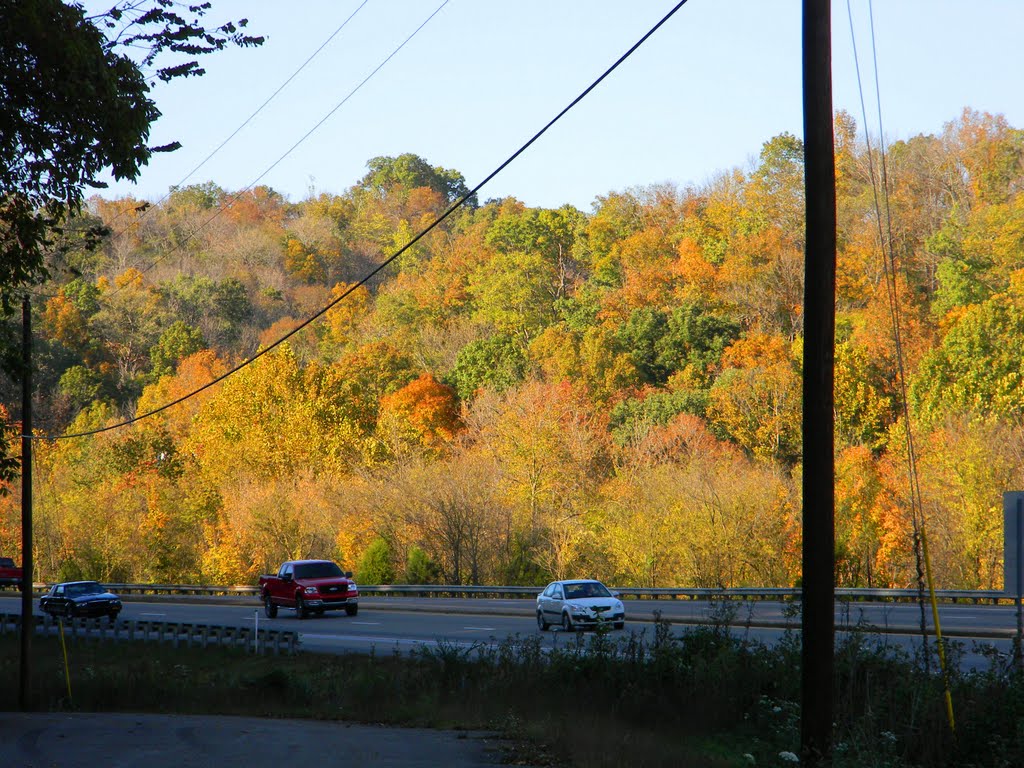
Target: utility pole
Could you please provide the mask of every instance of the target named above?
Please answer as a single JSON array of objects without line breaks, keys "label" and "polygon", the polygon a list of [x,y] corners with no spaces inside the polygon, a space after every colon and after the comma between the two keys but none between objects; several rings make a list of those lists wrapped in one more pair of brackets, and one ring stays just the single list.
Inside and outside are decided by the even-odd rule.
[{"label": "utility pole", "polygon": [[834,385],[836,208],[831,71],[831,35],[830,0],[803,0],[803,87],[806,221],[803,404],[803,567],[801,765],[829,767],[832,763],[834,636]]},{"label": "utility pole", "polygon": [[31,375],[31,305],[27,295],[23,300],[22,379],[21,490],[22,543],[21,622],[19,706],[22,712],[32,710],[31,691],[31,642],[34,631],[33,600],[32,586],[34,581],[33,572],[32,510],[32,398]]}]

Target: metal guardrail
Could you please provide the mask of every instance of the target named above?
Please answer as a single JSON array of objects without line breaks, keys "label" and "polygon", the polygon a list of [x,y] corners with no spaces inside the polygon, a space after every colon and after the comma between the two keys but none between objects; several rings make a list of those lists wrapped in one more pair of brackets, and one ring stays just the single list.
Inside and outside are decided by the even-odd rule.
[{"label": "metal guardrail", "polygon": [[[135,641],[164,645],[206,648],[212,646],[246,649],[265,654],[295,654],[299,641],[298,632],[293,630],[267,629],[215,625],[187,622],[157,621],[120,619],[111,622],[104,618],[87,618],[57,619],[47,614],[34,616],[35,634],[46,636],[59,634],[62,623],[64,633],[73,640],[79,638],[103,641]],[[20,632],[21,614],[0,613],[0,635]]]},{"label": "metal guardrail", "polygon": [[[387,597],[496,598],[533,599],[543,587],[527,586],[429,585],[359,585],[360,594]],[[803,592],[798,588],[772,588],[768,587],[723,589],[711,588],[649,588],[624,587],[612,588],[624,597],[639,599],[698,600],[728,599],[745,600],[798,600]],[[155,584],[127,584],[107,583],[106,587],[121,595],[150,596],[216,596],[257,597],[260,588],[250,585],[214,586],[209,585]],[[912,601],[918,598],[918,591],[913,589],[836,588],[836,598],[857,601],[876,600],[886,602]],[[1014,600],[1013,596],[997,590],[936,590],[936,597],[943,602],[993,603]],[[37,591],[45,588],[44,584],[35,584]]]}]

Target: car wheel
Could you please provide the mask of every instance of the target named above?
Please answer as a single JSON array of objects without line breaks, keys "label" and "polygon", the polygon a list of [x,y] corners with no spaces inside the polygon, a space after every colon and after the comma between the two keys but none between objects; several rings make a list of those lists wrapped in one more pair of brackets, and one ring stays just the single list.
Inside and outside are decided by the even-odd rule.
[{"label": "car wheel", "polygon": [[358,605],[348,605],[345,609],[347,616],[356,616],[358,613]]},{"label": "car wheel", "polygon": [[74,618],[74,610],[72,604],[69,603],[64,606],[63,614],[65,618],[70,620]]},{"label": "car wheel", "polygon": [[542,611],[538,610],[536,615],[537,619],[537,624],[540,631],[545,631],[549,629],[549,624],[543,617]]},{"label": "car wheel", "polygon": [[574,626],[571,618],[568,612],[563,613],[562,622],[563,631],[570,632],[574,630]]},{"label": "car wheel", "polygon": [[624,621],[614,622],[614,629],[619,630],[625,629],[624,628]]},{"label": "car wheel", "polygon": [[266,617],[272,619],[277,617],[278,608],[272,601],[270,595],[264,595],[264,608]]},{"label": "car wheel", "polygon": [[118,612],[115,611],[108,614],[109,623],[112,625],[117,621],[118,616]]},{"label": "car wheel", "polygon": [[304,600],[301,595],[296,597],[296,614],[298,619],[306,619],[308,615],[307,610],[305,606]]}]

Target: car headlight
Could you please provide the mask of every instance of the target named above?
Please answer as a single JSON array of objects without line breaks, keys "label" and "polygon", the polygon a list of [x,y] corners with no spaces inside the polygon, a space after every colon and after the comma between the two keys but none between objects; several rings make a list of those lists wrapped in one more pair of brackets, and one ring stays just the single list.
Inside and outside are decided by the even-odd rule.
[{"label": "car headlight", "polygon": [[317,592],[317,587],[313,586],[310,586],[303,589],[306,594],[316,594]]}]

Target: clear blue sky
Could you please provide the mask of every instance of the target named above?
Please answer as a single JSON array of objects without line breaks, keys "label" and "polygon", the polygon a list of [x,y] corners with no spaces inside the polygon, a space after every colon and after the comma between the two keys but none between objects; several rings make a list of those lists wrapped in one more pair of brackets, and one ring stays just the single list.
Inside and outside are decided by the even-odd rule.
[{"label": "clear blue sky", "polygon": [[[419,34],[293,152],[263,174],[341,101],[441,4],[442,0],[371,0],[272,103],[185,183],[212,181],[233,192],[258,180],[297,202],[313,191],[340,193],[360,179],[370,157],[413,152],[436,165],[461,171],[470,187],[485,177],[624,52],[676,3],[670,0],[450,0]],[[767,139],[785,131],[801,136],[800,0],[691,0],[626,63],[524,155],[480,192],[480,200],[513,195],[531,206],[555,207],[568,202],[588,212],[596,196],[652,183],[701,184],[720,171],[747,165]],[[965,107],[1002,114],[1016,127],[1024,127],[1024,43],[1024,3],[1019,0],[879,0],[873,4],[882,114],[887,141],[939,131]],[[181,151],[155,157],[135,185],[116,184],[101,194],[158,200],[227,137],[335,31],[363,0],[214,0],[213,20],[248,16],[250,32],[269,37],[261,48],[228,51],[205,58],[206,76],[154,87],[153,96],[164,115],[153,127],[152,143],[182,142]],[[832,2],[834,105],[851,113],[863,129],[846,0]],[[872,135],[878,127],[867,0],[850,0]]]}]

